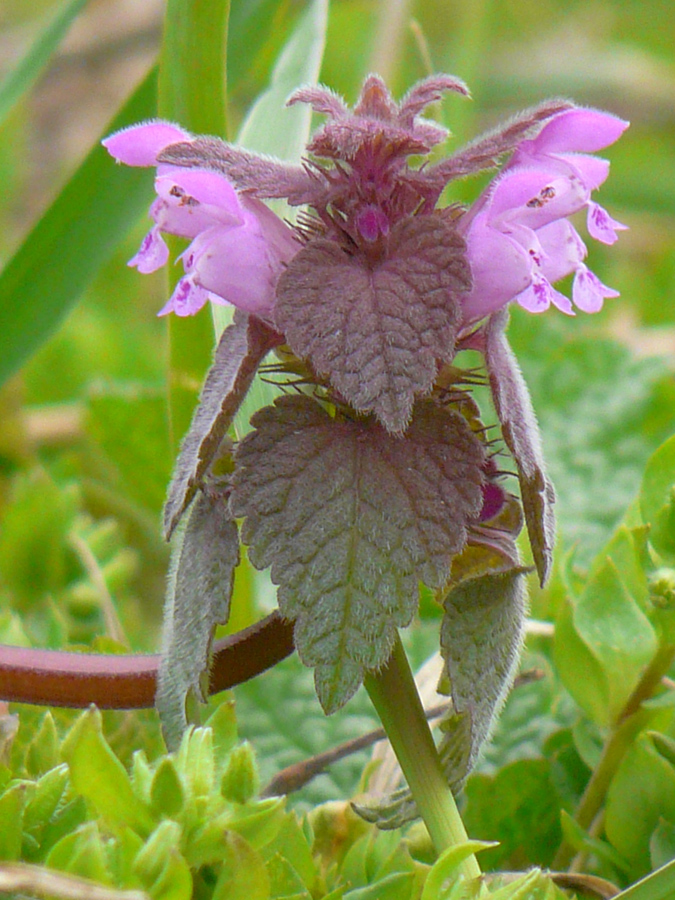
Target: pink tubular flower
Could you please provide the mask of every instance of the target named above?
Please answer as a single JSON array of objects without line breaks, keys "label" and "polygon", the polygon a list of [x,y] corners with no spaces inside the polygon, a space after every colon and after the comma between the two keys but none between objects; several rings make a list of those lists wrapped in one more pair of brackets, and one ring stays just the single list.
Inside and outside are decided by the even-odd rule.
[{"label": "pink tubular flower", "polygon": [[[143,273],[155,271],[168,261],[168,249],[162,237],[162,231],[189,239],[193,242],[181,256],[186,274],[178,283],[171,298],[161,311],[160,316],[172,311],[180,316],[193,315],[209,300],[219,304],[229,303],[246,311],[263,316],[270,313],[274,304],[276,283],[285,265],[300,248],[292,230],[259,200],[240,195],[224,175],[205,169],[159,164],[155,184],[157,198],[149,209],[154,225],[129,263]],[[115,159],[129,166],[157,166],[157,157],[168,145],[191,140],[191,136],[181,128],[166,122],[154,121],[129,128],[112,135],[102,143]]]},{"label": "pink tubular flower", "polygon": [[465,325],[469,326],[514,300],[531,312],[542,312],[552,304],[568,315],[574,315],[572,302],[552,286],[554,282],[574,272],[572,296],[574,306],[586,312],[598,312],[605,298],[618,296],[617,292],[607,287],[583,264],[588,250],[568,217],[586,208],[589,235],[609,245],[617,239],[616,231],[626,227],[610,217],[606,211],[591,199],[591,192],[599,187],[608,176],[609,162],[587,154],[614,143],[629,124],[613,115],[594,110],[573,108],[559,113],[550,119],[534,139],[522,141],[516,149],[510,162],[462,219],[460,228],[466,240],[473,281],[473,289],[462,298]]}]

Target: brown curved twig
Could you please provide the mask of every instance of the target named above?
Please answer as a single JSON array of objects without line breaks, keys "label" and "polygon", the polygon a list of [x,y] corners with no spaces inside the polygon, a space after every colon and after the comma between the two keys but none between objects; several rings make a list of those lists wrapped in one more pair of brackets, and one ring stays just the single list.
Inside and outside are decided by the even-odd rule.
[{"label": "brown curved twig", "polygon": [[[131,709],[146,708],[154,706],[159,655],[106,655],[24,648],[0,645],[0,699],[42,705],[81,708],[94,704],[103,709]],[[252,626],[216,642],[208,692],[216,693],[246,681],[278,663],[293,652],[293,623],[283,620],[278,612],[274,612]]]}]

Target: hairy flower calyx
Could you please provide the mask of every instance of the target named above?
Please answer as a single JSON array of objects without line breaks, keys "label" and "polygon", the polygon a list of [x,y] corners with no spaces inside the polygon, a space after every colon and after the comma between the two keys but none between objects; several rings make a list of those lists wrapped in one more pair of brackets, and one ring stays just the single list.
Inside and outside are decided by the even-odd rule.
[{"label": "hairy flower calyx", "polygon": [[[419,83],[397,104],[378,75],[369,75],[352,111],[331,91],[322,87],[302,88],[291,96],[288,104],[309,103],[315,111],[326,115],[329,121],[315,133],[307,148],[314,158],[310,165],[316,176],[316,186],[310,204],[329,231],[346,233],[356,244],[375,244],[386,238],[397,221],[420,210],[427,198],[423,184],[410,182],[406,177],[409,171],[408,158],[412,155],[427,155],[433,147],[447,137],[447,130],[436,124],[418,116],[430,103],[440,100],[444,91],[451,89],[467,96],[468,90],[462,82],[449,76],[434,76]],[[317,158],[331,160],[331,167],[317,162]]]}]

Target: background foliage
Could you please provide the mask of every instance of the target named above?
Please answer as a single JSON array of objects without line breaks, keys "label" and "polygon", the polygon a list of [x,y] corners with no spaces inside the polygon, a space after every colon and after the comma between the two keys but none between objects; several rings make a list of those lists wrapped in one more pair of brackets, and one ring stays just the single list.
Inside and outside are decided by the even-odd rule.
[{"label": "background foliage", "polygon": [[[556,627],[529,639],[523,665],[543,675],[514,690],[484,758],[466,788],[465,819],[470,836],[501,843],[480,856],[486,868],[521,869],[533,864],[595,872],[624,887],[675,856],[675,732],[672,681],[638,714],[622,718],[631,694],[656,658],[667,675],[666,651],[675,641],[667,610],[673,602],[673,520],[668,518],[668,492],[675,479],[675,449],[667,443],[644,475],[649,458],[675,431],[675,181],[675,67],[666,0],[576,3],[484,2],[336,0],[331,7],[321,79],[353,101],[364,74],[377,69],[399,94],[430,70],[452,71],[470,83],[473,103],[450,97],[438,112],[458,143],[547,94],[569,96],[631,119],[631,130],[611,151],[612,173],[600,199],[630,229],[613,249],[592,248],[592,268],[623,295],[594,317],[514,314],[509,332],[533,395],[558,496],[559,534],[556,574],[545,593],[532,586],[532,616]],[[7,377],[0,391],[0,642],[30,646],[152,651],[157,647],[167,555],[157,527],[175,444],[209,358],[212,330],[207,318],[177,336],[155,317],[168,292],[162,275],[141,277],[125,266],[145,230],[144,212],[152,191],[151,173],[116,169],[96,144],[122,109],[128,122],[156,114],[156,75],[164,8],[158,1],[6,2],[0,12],[3,81],[0,91],[0,372]],[[238,732],[255,746],[258,775],[249,745],[236,745],[232,712],[219,712],[212,738],[199,731],[174,763],[164,756],[154,714],[77,714],[12,707],[0,721],[0,823],[23,822],[22,829],[0,825],[0,859],[36,863],[158,896],[188,897],[193,877],[200,896],[238,896],[231,861],[247,859],[244,871],[267,873],[248,896],[418,897],[430,858],[418,830],[402,845],[398,834],[375,836],[340,803],[360,789],[367,751],[335,764],[289,802],[311,818],[303,823],[275,801],[254,802],[257,777],[265,784],[279,769],[377,726],[363,692],[335,717],[323,718],[307,674],[294,659],[236,691]],[[227,132],[233,137],[262,89],[306,5],[292,0],[232,0],[229,28]],[[271,584],[244,563],[237,580],[230,630],[246,626],[275,604]],[[438,624],[432,604],[423,604],[421,618],[408,637],[409,652],[418,664],[434,649]],[[167,79],[159,84],[162,113],[199,128],[218,130],[218,112],[180,110]],[[214,868],[206,836],[193,833],[195,813],[212,815],[233,837]],[[607,774],[597,809],[586,823],[572,818],[592,771]],[[207,759],[208,784],[192,784],[189,754]],[[453,196],[471,200],[481,187],[477,181],[457,186]],[[603,746],[618,750],[604,771]],[[103,797],[107,776],[119,791]],[[643,524],[652,525],[649,552]]]}]

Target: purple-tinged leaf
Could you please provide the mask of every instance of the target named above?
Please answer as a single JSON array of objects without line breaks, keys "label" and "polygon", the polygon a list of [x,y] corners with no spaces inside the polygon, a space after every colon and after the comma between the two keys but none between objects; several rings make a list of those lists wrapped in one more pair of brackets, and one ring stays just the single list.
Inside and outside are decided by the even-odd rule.
[{"label": "purple-tinged leaf", "polygon": [[317,401],[307,396],[284,396],[252,417],[255,429],[236,449],[231,501],[233,515],[246,517],[242,532],[252,564],[261,569],[271,564],[271,578],[277,585],[281,615],[296,622],[294,639],[303,663],[316,668],[315,680],[320,701],[328,713],[346,703],[362,681],[364,670],[376,669],[387,660],[398,628],[408,624],[416,608],[419,580],[436,589],[445,583],[453,556],[465,545],[467,526],[480,514],[482,499],[484,449],[461,415],[428,402],[419,403],[405,439],[391,435],[372,419],[332,418]]},{"label": "purple-tinged leaf", "polygon": [[553,507],[555,500],[554,488],[546,473],[538,425],[527,387],[505,334],[507,313],[501,312],[490,317],[485,334],[485,357],[494,404],[501,423],[503,437],[514,458],[517,468],[526,523],[534,561],[541,585],[545,584],[550,571],[555,534],[555,521]]},{"label": "purple-tinged leaf", "polygon": [[167,746],[171,749],[177,748],[187,723],[185,704],[190,692],[203,702],[206,692],[203,682],[208,673],[209,658],[214,627],[228,619],[235,568],[239,561],[239,540],[237,527],[229,512],[226,498],[201,492],[191,508],[184,532],[180,534],[173,552],[165,607],[162,655],[158,675],[156,706],[159,713]]},{"label": "purple-tinged leaf", "polygon": [[292,206],[310,203],[316,191],[318,175],[300,166],[257,154],[214,137],[198,136],[192,140],[170,144],[158,155],[158,161],[186,168],[201,168],[216,171],[222,174],[238,189],[259,198],[286,198]]},{"label": "purple-tinged leaf", "polygon": [[207,376],[190,428],[183,441],[164,509],[164,535],[169,539],[182,515],[194,496],[216,456],[229,427],[251,384],[264,356],[278,341],[276,334],[259,320],[237,311],[233,323],[224,331],[215,352],[214,362]]},{"label": "purple-tinged leaf", "polygon": [[374,413],[387,430],[393,433],[403,432],[410,420],[414,399],[431,390],[441,360],[452,360],[460,318],[459,295],[470,287],[470,271],[464,255],[464,240],[440,216],[417,216],[403,220],[392,230],[386,257],[371,263],[360,253],[350,254],[336,242],[318,237],[295,256],[278,282],[275,317],[294,354],[309,359],[318,373],[328,376],[334,388],[358,411]]},{"label": "purple-tinged leaf", "polygon": [[542,124],[555,115],[573,107],[569,101],[555,98],[525,110],[493,131],[480,136],[451,156],[428,168],[410,172],[408,178],[411,183],[421,182],[429,188],[433,187],[439,193],[449,181],[474,174],[486,168],[493,167],[505,153],[513,151],[522,140],[537,132]]}]

